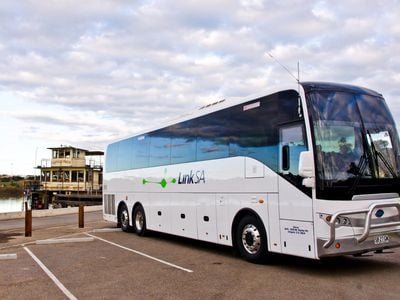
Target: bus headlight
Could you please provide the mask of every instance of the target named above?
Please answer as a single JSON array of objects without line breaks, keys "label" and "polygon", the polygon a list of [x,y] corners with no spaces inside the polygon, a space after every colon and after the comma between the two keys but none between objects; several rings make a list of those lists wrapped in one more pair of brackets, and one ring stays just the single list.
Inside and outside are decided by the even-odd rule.
[{"label": "bus headlight", "polygon": [[349,218],[341,216],[340,216],[336,218],[336,224],[342,226],[351,226],[351,223]]},{"label": "bus headlight", "polygon": [[[347,217],[342,216],[338,216],[335,221],[335,224],[339,226],[351,226],[351,222],[349,218]],[[332,215],[328,214],[319,214],[320,218],[324,220],[327,224],[329,224],[332,218]]]}]

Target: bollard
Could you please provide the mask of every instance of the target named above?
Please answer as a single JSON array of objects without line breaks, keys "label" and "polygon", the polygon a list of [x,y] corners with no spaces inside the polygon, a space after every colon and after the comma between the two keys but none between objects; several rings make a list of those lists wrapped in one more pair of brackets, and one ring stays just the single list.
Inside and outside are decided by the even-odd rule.
[{"label": "bollard", "polygon": [[31,237],[32,235],[32,210],[30,209],[28,209],[28,204],[29,203],[25,202],[25,237]]},{"label": "bollard", "polygon": [[79,205],[79,228],[84,228],[84,207],[83,205]]}]

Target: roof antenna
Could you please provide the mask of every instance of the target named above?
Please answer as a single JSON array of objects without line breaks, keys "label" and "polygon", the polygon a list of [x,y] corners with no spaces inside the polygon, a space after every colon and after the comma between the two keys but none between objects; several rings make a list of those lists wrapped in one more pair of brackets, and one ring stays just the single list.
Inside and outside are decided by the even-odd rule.
[{"label": "roof antenna", "polygon": [[301,117],[302,119],[303,115],[301,104],[300,89],[300,63],[298,60],[297,65],[297,76],[298,92],[298,115],[300,119]]},{"label": "roof antenna", "polygon": [[298,85],[298,114],[299,118],[302,118],[303,116],[301,103],[300,90],[300,64],[298,60],[297,65],[297,77],[285,66],[276,59],[272,54],[268,53],[269,56],[277,63],[291,76],[295,79]]},{"label": "roof antenna", "polygon": [[298,75],[297,77],[285,66],[272,55],[273,54],[267,53],[273,60],[277,63],[291,76],[297,81],[298,84],[299,82],[300,71],[299,68],[299,61],[297,67],[298,71]]},{"label": "roof antenna", "polygon": [[300,63],[298,60],[297,65],[297,74],[298,72],[297,77],[297,81],[299,84],[300,80]]}]

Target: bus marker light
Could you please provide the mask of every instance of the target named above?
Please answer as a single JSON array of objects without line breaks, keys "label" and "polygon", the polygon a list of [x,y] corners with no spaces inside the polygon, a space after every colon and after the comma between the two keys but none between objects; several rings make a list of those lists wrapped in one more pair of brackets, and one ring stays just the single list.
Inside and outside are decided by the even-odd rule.
[{"label": "bus marker light", "polygon": [[331,217],[333,217],[331,215],[327,215],[325,219],[328,223],[329,222],[331,221]]},{"label": "bus marker light", "polygon": [[336,249],[340,249],[341,245],[338,241],[335,245],[335,247]]},{"label": "bus marker light", "polygon": [[261,204],[265,203],[264,202],[264,199],[261,198],[257,201]]}]

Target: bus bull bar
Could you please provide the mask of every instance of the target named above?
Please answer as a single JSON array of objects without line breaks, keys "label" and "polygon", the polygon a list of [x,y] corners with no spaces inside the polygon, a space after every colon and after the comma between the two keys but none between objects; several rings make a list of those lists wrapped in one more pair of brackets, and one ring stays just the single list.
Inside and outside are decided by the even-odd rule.
[{"label": "bus bull bar", "polygon": [[334,214],[329,222],[330,230],[330,236],[323,246],[325,248],[329,248],[334,242],[336,238],[336,220],[339,216],[350,215],[365,213],[367,214],[365,221],[364,230],[360,237],[356,238],[357,242],[361,243],[367,239],[370,233],[371,229],[385,228],[389,227],[398,226],[400,225],[400,221],[394,222],[389,222],[377,224],[372,224],[372,213],[377,209],[382,208],[386,208],[390,207],[397,208],[399,216],[400,218],[400,203],[397,201],[393,202],[377,203],[371,205],[366,209],[346,211],[341,211]]}]

